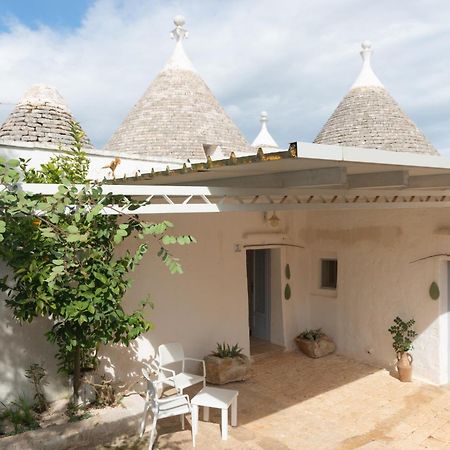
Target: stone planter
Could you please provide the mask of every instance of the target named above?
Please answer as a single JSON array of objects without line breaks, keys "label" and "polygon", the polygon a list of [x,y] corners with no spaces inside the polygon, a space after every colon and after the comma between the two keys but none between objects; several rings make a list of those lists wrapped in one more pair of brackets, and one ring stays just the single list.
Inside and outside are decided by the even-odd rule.
[{"label": "stone planter", "polygon": [[215,356],[209,355],[204,358],[206,369],[206,378],[208,383],[219,385],[225,384],[227,383],[246,380],[249,376],[250,368],[250,359],[244,355],[236,357],[219,358]]},{"label": "stone planter", "polygon": [[299,349],[301,351],[309,357],[314,358],[319,358],[327,355],[333,353],[336,349],[334,342],[328,336],[324,335],[317,340],[313,341],[297,337],[296,342]]}]

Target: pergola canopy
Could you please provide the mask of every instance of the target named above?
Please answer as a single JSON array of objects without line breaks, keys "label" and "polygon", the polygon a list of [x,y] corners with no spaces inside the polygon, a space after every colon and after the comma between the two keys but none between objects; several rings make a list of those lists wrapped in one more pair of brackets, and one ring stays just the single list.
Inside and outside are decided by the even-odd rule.
[{"label": "pergola canopy", "polygon": [[[260,152],[256,155],[204,163],[188,168],[145,175],[131,179],[119,180],[103,187],[105,193],[123,194],[146,201],[140,209],[134,211],[120,210],[121,213],[143,214],[286,210],[424,208],[450,207],[450,158],[439,156],[319,145],[299,142],[291,145],[289,150],[266,154]],[[36,194],[51,195],[57,190],[58,185],[34,184],[21,184],[19,188]],[[104,213],[117,215],[118,211],[105,208]]]}]

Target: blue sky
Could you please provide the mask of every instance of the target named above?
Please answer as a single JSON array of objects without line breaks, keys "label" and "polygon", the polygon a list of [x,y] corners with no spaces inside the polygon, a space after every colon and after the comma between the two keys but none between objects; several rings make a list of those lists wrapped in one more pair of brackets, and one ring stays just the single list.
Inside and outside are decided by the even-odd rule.
[{"label": "blue sky", "polygon": [[7,22],[12,18],[17,19],[29,27],[34,28],[43,25],[60,29],[71,29],[79,26],[84,16],[89,5],[93,4],[94,0],[1,0],[1,10],[2,22],[0,22],[0,31],[6,31],[5,18]]},{"label": "blue sky", "polygon": [[369,39],[374,43],[373,68],[393,97],[438,149],[450,154],[450,7],[447,0],[369,1],[365,0],[229,0],[0,0],[0,121],[4,120],[14,104],[33,83],[47,83],[57,88],[96,146],[102,147],[163,66],[174,46],[168,35],[173,28],[172,17],[183,13],[190,36],[184,47],[197,70],[250,142],[259,133],[259,111],[268,110],[270,132],[282,147],[295,140],[312,141],[356,78],[361,66],[359,53],[361,40]]}]

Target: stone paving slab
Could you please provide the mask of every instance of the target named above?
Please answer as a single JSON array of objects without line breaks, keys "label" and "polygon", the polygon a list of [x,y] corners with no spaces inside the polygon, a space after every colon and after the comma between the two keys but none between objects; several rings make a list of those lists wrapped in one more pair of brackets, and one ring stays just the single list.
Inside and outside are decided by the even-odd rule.
[{"label": "stone paving slab", "polygon": [[[450,449],[450,389],[435,387],[418,382],[402,383],[385,371],[335,355],[316,360],[312,360],[297,352],[271,354],[265,358],[259,357],[254,364],[253,377],[245,382],[226,385],[231,389],[239,389],[238,410],[238,428],[229,428],[229,441],[220,440],[219,411],[211,410],[211,422],[207,423],[201,421],[196,448],[200,450],[223,449],[280,450],[315,450],[390,449],[401,450],[424,449]],[[178,418],[162,420],[158,427],[158,438],[155,447],[159,449],[182,450],[192,449],[189,425],[181,432]],[[148,434],[141,441],[135,437],[123,438],[108,446],[97,447],[98,450],[109,448],[128,450],[142,450],[148,447]]]}]

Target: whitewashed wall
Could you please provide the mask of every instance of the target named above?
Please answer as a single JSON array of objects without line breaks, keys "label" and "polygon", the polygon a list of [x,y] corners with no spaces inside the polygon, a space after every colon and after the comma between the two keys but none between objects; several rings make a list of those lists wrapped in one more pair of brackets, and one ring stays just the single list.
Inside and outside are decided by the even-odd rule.
[{"label": "whitewashed wall", "polygon": [[[262,213],[231,213],[164,216],[176,224],[175,232],[193,234],[199,240],[196,245],[173,248],[175,254],[180,256],[185,271],[183,275],[170,275],[157,258],[149,254],[132,277],[135,281],[125,300],[125,309],[137,308],[140,299],[150,294],[155,306],[145,316],[155,324],[154,329],[127,348],[112,347],[103,349],[103,366],[120,380],[128,382],[140,375],[143,364],[151,358],[160,343],[174,341],[182,342],[187,353],[195,357],[202,357],[210,352],[219,341],[237,342],[249,353],[248,312],[245,246],[276,243],[286,243],[277,253],[281,273],[280,282],[271,287],[280,291],[281,309],[276,312],[282,317],[284,343],[287,349],[294,349],[294,337],[305,328],[321,327],[335,339],[339,354],[388,368],[395,361],[388,328],[396,315],[416,319],[419,335],[413,352],[415,377],[437,384],[447,382],[448,348],[447,321],[444,315],[447,310],[447,277],[445,256],[412,263],[415,259],[439,253],[450,253],[450,235],[436,234],[437,230],[450,226],[450,213],[444,210],[427,210],[365,211],[338,212],[280,212],[281,224],[275,230],[265,222]],[[64,394],[64,383],[55,373],[54,348],[45,341],[43,334],[47,326],[44,322],[21,326],[12,323],[9,311],[0,308],[0,374],[0,401],[28,389],[23,370],[33,362],[43,362],[51,372],[53,398]],[[319,259],[330,256],[338,257],[338,289],[335,296],[318,289]],[[292,298],[286,301],[283,297],[285,282],[284,269],[290,263]],[[432,301],[427,292],[432,281],[438,281],[442,296],[439,301]]]},{"label": "whitewashed wall", "polygon": [[[46,392],[50,400],[62,397],[68,392],[68,384],[65,378],[57,373],[57,366],[55,356],[56,348],[46,340],[44,333],[52,327],[49,320],[39,318],[31,323],[19,324],[12,316],[4,301],[6,295],[0,291],[0,401],[6,403],[17,399],[17,395],[24,395],[30,399],[34,394],[33,390],[25,375],[25,371],[32,363],[38,363],[48,370],[49,376],[47,380],[49,384],[46,388]],[[0,261],[0,273],[3,278],[7,270],[4,263]]]},{"label": "whitewashed wall", "polygon": [[[136,308],[140,299],[150,292],[155,308],[147,311],[147,318],[156,324],[154,329],[138,341],[132,349],[113,348],[104,350],[106,370],[112,372],[123,381],[140,374],[142,363],[155,355],[158,345],[169,342],[181,342],[187,354],[201,358],[213,351],[217,342],[239,343],[249,355],[248,303],[245,246],[280,241],[279,232],[275,232],[264,220],[262,213],[225,213],[223,214],[181,215],[164,216],[176,225],[174,232],[192,234],[198,239],[198,243],[190,246],[174,246],[172,251],[181,258],[185,273],[181,275],[171,275],[158,259],[148,256],[133,276],[135,282],[126,297],[125,304],[127,308]],[[159,220],[153,216],[151,220]]]},{"label": "whitewashed wall", "polygon": [[[89,157],[90,163],[88,178],[97,180],[112,179],[113,175],[109,167],[116,157],[120,159],[120,162],[115,170],[114,176],[118,179],[125,177],[133,177],[145,173],[150,173],[152,168],[156,171],[160,171],[165,170],[168,166],[172,169],[179,169],[184,165],[178,160],[171,159],[163,160],[154,160],[150,158],[145,159],[119,153],[113,153],[95,149],[85,149],[86,153]],[[36,146],[35,144],[22,142],[18,145],[17,143],[8,143],[2,142],[0,145],[0,154],[3,158],[10,159],[20,159],[28,160],[28,167],[40,168],[42,164],[47,163],[51,158],[55,156],[55,147],[42,144]]]},{"label": "whitewashed wall", "polygon": [[[450,253],[450,237],[436,232],[450,226],[450,212],[443,210],[392,210],[384,211],[320,212],[308,214],[306,229],[298,229],[308,244],[307,256],[310,270],[318,274],[318,259],[335,255],[338,259],[338,289],[334,298],[318,288],[318,277],[310,272],[308,290],[311,327],[321,327],[335,339],[339,353],[360,360],[387,367],[394,363],[395,357],[391,346],[392,342],[388,329],[397,314],[404,319],[415,318],[418,335],[413,352],[415,377],[438,384],[448,381],[446,356],[449,352],[447,331],[440,318],[447,310],[447,300],[446,257],[428,259],[413,263],[417,259],[432,255]],[[441,293],[439,301],[432,301],[428,292],[432,281],[438,282]]]}]

